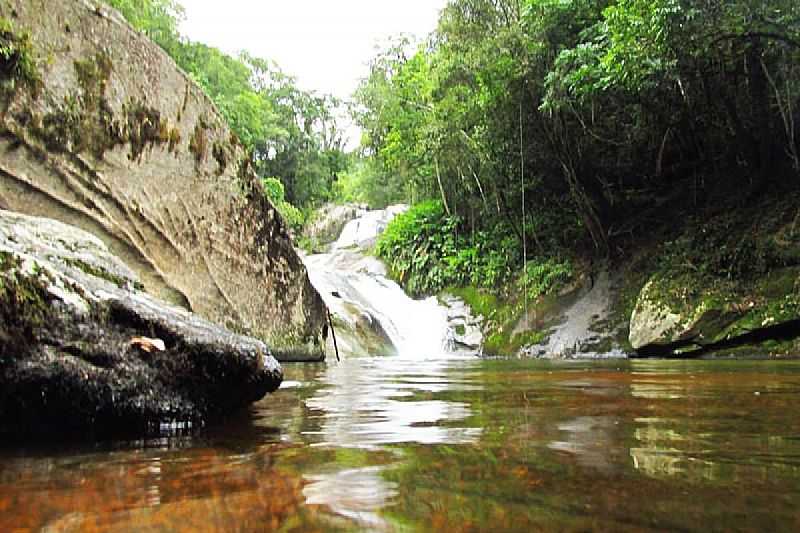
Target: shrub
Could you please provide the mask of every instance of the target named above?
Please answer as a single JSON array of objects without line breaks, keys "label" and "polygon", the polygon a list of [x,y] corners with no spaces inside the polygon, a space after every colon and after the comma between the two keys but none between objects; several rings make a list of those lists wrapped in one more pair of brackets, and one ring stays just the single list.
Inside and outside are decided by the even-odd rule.
[{"label": "shrub", "polygon": [[283,183],[277,178],[273,177],[269,177],[261,180],[265,195],[270,202],[277,210],[290,228],[296,231],[300,230],[305,222],[305,217],[302,211],[285,200],[285,191]]},{"label": "shrub", "polygon": [[414,206],[408,211],[395,218],[378,240],[376,254],[386,261],[392,273],[412,295],[433,294],[447,287],[471,285],[477,287],[494,288],[509,280],[521,262],[521,245],[511,229],[501,224],[487,230],[471,232],[458,232],[462,222],[458,217],[446,215],[441,201],[426,201]]},{"label": "shrub", "polygon": [[550,294],[563,287],[571,281],[574,275],[572,263],[566,260],[561,260],[553,258],[540,259],[529,261],[526,269],[520,277],[518,281],[518,288],[523,291],[527,288],[528,297],[532,300],[544,295]]}]

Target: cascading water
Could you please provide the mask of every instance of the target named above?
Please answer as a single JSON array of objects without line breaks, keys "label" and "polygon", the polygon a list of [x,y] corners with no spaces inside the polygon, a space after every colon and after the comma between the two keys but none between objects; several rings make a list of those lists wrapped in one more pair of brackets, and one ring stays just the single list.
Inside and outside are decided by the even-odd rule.
[{"label": "cascading water", "polygon": [[377,260],[364,254],[364,250],[372,245],[391,219],[406,208],[394,205],[386,210],[370,211],[347,224],[338,240],[333,244],[329,253],[307,256],[305,260],[311,281],[320,293],[336,319],[343,350],[352,354],[368,350],[372,343],[363,341],[365,336],[385,340],[398,355],[411,357],[440,355],[447,350],[452,335],[448,323],[448,310],[433,297],[423,300],[414,300],[408,297],[399,285],[386,277],[385,267]]}]

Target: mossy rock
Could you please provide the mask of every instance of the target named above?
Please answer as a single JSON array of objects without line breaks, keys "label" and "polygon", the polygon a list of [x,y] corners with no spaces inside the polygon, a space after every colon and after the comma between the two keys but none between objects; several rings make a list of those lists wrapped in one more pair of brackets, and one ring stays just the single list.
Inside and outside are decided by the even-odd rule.
[{"label": "mossy rock", "polygon": [[129,281],[133,274],[94,236],[56,221],[0,211],[0,437],[56,436],[73,432],[80,435],[123,433],[134,435],[158,433],[162,424],[177,422],[201,425],[209,419],[237,411],[279,387],[283,371],[262,341],[232,333],[191,313],[141,294]]},{"label": "mossy rock", "polygon": [[684,355],[696,352],[705,352],[749,342],[751,338],[762,342],[771,336],[770,329],[775,328],[775,335],[784,336],[789,334],[784,326],[800,320],[800,267],[771,270],[754,283],[714,279],[685,272],[661,273],[654,275],[641,291],[630,320],[630,341],[633,348],[643,355]]}]

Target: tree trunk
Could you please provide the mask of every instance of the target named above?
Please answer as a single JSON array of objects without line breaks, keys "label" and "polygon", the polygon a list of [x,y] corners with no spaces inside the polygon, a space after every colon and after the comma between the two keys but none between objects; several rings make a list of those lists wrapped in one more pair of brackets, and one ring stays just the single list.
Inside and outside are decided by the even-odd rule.
[{"label": "tree trunk", "polygon": [[443,186],[440,173],[438,159],[437,157],[434,162],[435,162],[435,168],[438,185],[445,211],[448,216],[451,216],[451,212],[449,207]]},{"label": "tree trunk", "polygon": [[747,51],[747,63],[751,102],[751,110],[757,136],[759,182],[757,189],[762,190],[772,178],[772,172],[774,168],[774,160],[773,153],[774,140],[771,135],[769,100],[767,81],[762,65],[761,57],[763,48],[759,37],[753,36]]}]

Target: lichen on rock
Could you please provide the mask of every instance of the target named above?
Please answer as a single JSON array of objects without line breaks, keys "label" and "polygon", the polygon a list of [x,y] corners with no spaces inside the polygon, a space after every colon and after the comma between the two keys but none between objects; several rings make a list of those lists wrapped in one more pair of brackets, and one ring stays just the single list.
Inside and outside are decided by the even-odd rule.
[{"label": "lichen on rock", "polygon": [[641,291],[630,321],[630,344],[640,355],[684,355],[749,344],[755,347],[762,341],[795,337],[800,330],[800,268],[790,267],[770,271],[754,282],[709,281],[705,277],[687,272],[669,271],[654,275]]}]

